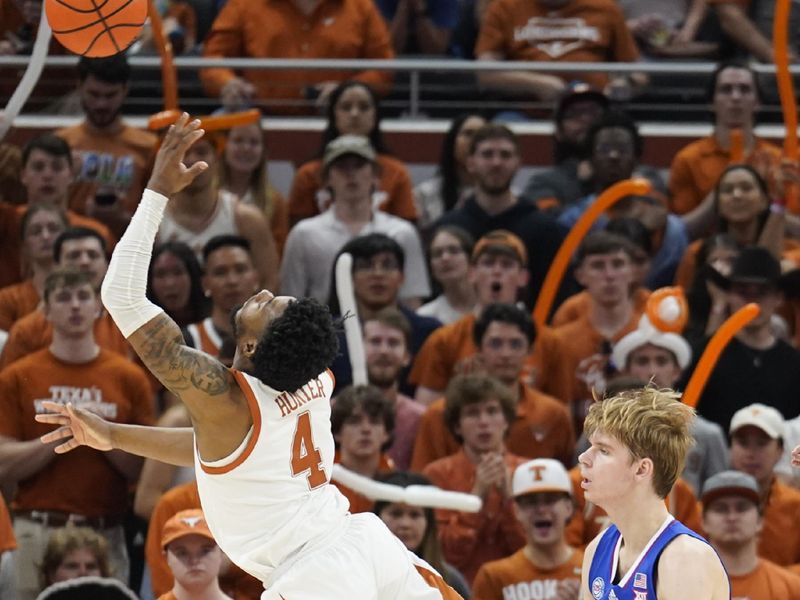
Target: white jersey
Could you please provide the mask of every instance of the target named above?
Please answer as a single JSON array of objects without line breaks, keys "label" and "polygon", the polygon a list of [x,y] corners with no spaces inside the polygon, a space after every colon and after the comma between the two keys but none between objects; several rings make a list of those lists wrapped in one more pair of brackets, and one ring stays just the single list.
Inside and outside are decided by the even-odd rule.
[{"label": "white jersey", "polygon": [[330,420],[330,399],[334,386],[334,378],[330,371],[326,371],[293,393],[276,391],[252,376],[233,370],[234,375],[248,402],[253,420],[253,426],[241,445],[230,456],[215,462],[202,462],[195,446],[195,462],[198,487],[203,510],[210,528],[221,549],[242,569],[266,583],[275,569],[297,559],[303,553],[342,531],[346,527],[349,502],[333,485],[329,485],[334,459],[334,444]]},{"label": "white jersey", "polygon": [[157,243],[164,243],[174,241],[185,242],[194,252],[202,265],[202,251],[205,244],[213,238],[220,235],[240,235],[236,222],[235,209],[238,200],[236,196],[221,190],[218,194],[218,199],[214,210],[200,231],[195,231],[188,229],[173,219],[167,210],[164,214],[157,235]]}]

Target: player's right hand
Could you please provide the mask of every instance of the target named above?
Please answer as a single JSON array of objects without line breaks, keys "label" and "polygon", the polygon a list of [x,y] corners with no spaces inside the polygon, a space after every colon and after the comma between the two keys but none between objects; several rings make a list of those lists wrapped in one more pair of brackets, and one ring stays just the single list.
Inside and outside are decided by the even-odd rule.
[{"label": "player's right hand", "polygon": [[55,447],[55,452],[60,455],[83,445],[102,451],[112,450],[110,423],[90,411],[75,407],[71,404],[63,404],[45,400],[41,405],[50,412],[35,415],[36,422],[60,425],[59,428],[40,437],[42,443],[48,443],[67,438],[65,442]]},{"label": "player's right hand", "polygon": [[199,160],[187,168],[183,161],[188,149],[204,135],[198,119],[190,120],[188,113],[183,113],[169,129],[158,151],[147,188],[169,198],[190,184],[197,176],[208,168],[208,163]]}]

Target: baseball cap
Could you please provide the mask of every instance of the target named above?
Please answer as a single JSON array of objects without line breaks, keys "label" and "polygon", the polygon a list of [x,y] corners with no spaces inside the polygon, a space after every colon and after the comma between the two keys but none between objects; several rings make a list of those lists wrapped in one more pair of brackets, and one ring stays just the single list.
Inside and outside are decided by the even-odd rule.
[{"label": "baseball cap", "polygon": [[732,417],[729,430],[731,434],[742,427],[748,425],[756,427],[760,429],[773,439],[781,439],[784,437],[785,421],[781,413],[775,408],[759,403],[754,403],[737,411]]},{"label": "baseball cap", "polygon": [[359,156],[373,163],[376,161],[376,154],[372,145],[367,137],[358,135],[347,134],[337,137],[326,145],[323,158],[323,168],[327,168],[332,162],[341,157],[347,155],[354,155]]},{"label": "baseball cap", "polygon": [[742,496],[748,498],[758,505],[760,502],[760,496],[758,484],[754,477],[744,472],[732,470],[727,470],[718,473],[707,479],[703,485],[701,501],[705,507],[714,500],[722,496],[733,495]]},{"label": "baseball cap", "polygon": [[527,252],[524,244],[520,238],[509,231],[498,229],[489,232],[479,239],[474,246],[471,258],[473,262],[477,260],[480,255],[490,250],[511,255],[518,259],[522,265],[527,265]]},{"label": "baseball cap", "polygon": [[512,497],[518,497],[527,494],[545,492],[563,492],[572,495],[572,486],[569,475],[561,462],[553,459],[534,459],[520,465],[515,469],[512,480]]},{"label": "baseball cap", "polygon": [[558,123],[562,120],[567,109],[571,104],[584,100],[589,100],[595,102],[605,110],[609,108],[610,104],[610,100],[606,95],[583,82],[578,82],[580,81],[569,84],[564,93],[560,96],[555,110],[554,119]]},{"label": "baseball cap", "polygon": [[162,535],[161,545],[163,549],[170,543],[184,536],[195,534],[214,540],[213,536],[209,529],[202,510],[198,509],[187,509],[177,513],[165,523]]}]

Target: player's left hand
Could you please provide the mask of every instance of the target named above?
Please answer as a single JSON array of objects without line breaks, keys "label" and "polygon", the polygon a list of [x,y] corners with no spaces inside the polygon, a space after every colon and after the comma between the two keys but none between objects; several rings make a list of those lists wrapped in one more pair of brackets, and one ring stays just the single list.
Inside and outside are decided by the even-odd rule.
[{"label": "player's left hand", "polygon": [[197,176],[208,168],[208,164],[204,161],[195,162],[192,166],[187,168],[183,161],[186,153],[191,146],[203,136],[204,132],[200,127],[200,121],[196,119],[190,121],[189,114],[183,113],[175,124],[170,127],[156,156],[155,162],[147,188],[163,195],[168,198],[180,191],[192,182]]}]

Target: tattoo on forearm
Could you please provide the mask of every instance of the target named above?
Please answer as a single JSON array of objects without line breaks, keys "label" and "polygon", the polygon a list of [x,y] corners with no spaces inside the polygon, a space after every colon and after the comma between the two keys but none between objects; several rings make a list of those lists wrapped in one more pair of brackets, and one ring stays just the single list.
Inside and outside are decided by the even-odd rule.
[{"label": "tattoo on forearm", "polygon": [[162,314],[135,333],[129,340],[148,369],[171,391],[179,395],[184,391],[194,390],[210,395],[217,395],[225,393],[230,389],[230,376],[226,368],[220,363],[206,354],[186,346],[179,328],[166,314]]}]

